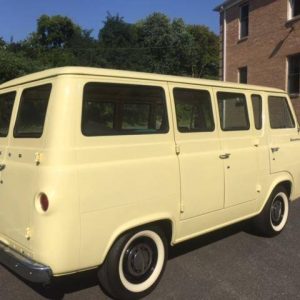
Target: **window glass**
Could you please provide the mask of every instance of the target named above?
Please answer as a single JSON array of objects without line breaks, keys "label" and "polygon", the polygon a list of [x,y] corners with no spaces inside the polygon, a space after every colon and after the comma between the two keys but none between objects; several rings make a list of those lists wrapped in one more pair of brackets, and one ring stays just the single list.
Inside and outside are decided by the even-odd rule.
[{"label": "window glass", "polygon": [[14,137],[21,138],[38,138],[42,136],[46,114],[49,99],[51,91],[51,84],[46,84],[48,85],[44,85],[26,89],[23,92],[21,97],[19,109],[15,126],[14,131]]},{"label": "window glass", "polygon": [[136,134],[143,134],[164,133],[168,132],[168,127],[166,105],[164,90],[160,87],[131,85],[123,84],[95,83],[87,83],[84,89],[82,119],[82,133],[87,136],[117,135]]},{"label": "window glass", "polygon": [[250,5],[246,4],[240,7],[240,38],[247,37],[249,33],[249,6]]},{"label": "window glass", "polygon": [[269,109],[270,125],[272,129],[276,129],[293,128],[295,127],[295,123],[293,118],[289,107],[286,98],[282,97],[280,97],[270,96],[268,100]]},{"label": "window glass", "polygon": [[296,55],[290,56],[288,60],[289,64],[288,73],[288,90],[291,95],[296,94],[296,95],[300,94],[300,54],[298,54]]},{"label": "window glass", "polygon": [[247,80],[248,82],[247,78],[248,76],[247,77],[248,73],[247,75],[248,71],[247,73],[247,67],[243,67],[239,69],[239,82],[245,84],[247,84]]},{"label": "window glass", "polygon": [[211,102],[211,98],[209,92],[204,90],[194,90],[190,89],[174,88],[174,96],[177,122],[178,132],[207,132],[214,131],[214,124],[212,108]]},{"label": "window glass", "polygon": [[219,111],[220,117],[221,126],[222,130],[226,131],[247,130],[249,129],[249,121],[247,108],[246,99],[244,94],[224,92],[218,92],[217,94]]},{"label": "window glass", "polygon": [[1,94],[0,97],[0,137],[6,137],[8,134],[9,127],[11,119],[12,112],[16,94],[16,92],[9,92],[11,93]]},{"label": "window glass", "polygon": [[252,95],[251,98],[252,102],[253,112],[255,124],[255,128],[258,130],[262,129],[262,99],[260,95]]}]

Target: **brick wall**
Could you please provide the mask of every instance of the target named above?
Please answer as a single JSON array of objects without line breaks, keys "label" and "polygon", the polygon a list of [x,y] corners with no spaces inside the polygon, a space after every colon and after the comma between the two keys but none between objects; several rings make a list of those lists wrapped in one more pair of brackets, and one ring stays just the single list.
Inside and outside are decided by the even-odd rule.
[{"label": "brick wall", "polygon": [[[274,87],[287,90],[287,57],[293,54],[300,53],[300,20],[292,23],[287,23],[288,7],[287,0],[249,0],[249,36],[245,39],[239,41],[239,20],[240,4],[226,10],[226,32],[227,36],[226,53],[226,81],[238,82],[238,69],[244,66],[248,66],[248,83],[253,84]],[[300,98],[292,100],[300,121]]]}]

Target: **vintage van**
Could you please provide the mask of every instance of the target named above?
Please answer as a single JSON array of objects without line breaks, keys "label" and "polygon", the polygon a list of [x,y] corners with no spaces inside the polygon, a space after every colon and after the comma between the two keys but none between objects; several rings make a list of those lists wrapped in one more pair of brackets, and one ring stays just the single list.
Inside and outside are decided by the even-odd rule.
[{"label": "vintage van", "polygon": [[60,276],[99,267],[99,279],[105,290],[113,297],[119,299],[135,299],[147,295],[158,282],[164,270],[169,246],[245,219],[251,219],[257,231],[268,236],[274,236],[282,230],[287,222],[290,201],[300,196],[300,136],[295,114],[288,96],[283,90],[188,78],[91,68],[67,67],[54,69],[22,77],[2,84],[0,90],[0,262],[26,279],[37,283],[48,283],[53,276]]}]

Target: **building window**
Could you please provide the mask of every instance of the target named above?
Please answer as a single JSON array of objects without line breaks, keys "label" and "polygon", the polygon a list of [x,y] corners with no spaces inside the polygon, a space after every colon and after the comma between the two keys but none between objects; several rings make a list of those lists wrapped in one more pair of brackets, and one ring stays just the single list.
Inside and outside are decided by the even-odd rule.
[{"label": "building window", "polygon": [[289,0],[290,4],[290,18],[293,18],[300,15],[300,0]]},{"label": "building window", "polygon": [[239,83],[242,83],[247,84],[247,76],[248,78],[247,72],[248,74],[247,69],[247,67],[241,67],[243,68],[239,68],[238,73],[238,77]]},{"label": "building window", "polygon": [[297,95],[300,94],[300,54],[298,54],[296,55],[290,56],[288,59],[288,90],[289,94],[293,95]]},{"label": "building window", "polygon": [[240,39],[241,39],[248,36],[249,32],[249,4],[244,4],[244,5],[240,7]]}]

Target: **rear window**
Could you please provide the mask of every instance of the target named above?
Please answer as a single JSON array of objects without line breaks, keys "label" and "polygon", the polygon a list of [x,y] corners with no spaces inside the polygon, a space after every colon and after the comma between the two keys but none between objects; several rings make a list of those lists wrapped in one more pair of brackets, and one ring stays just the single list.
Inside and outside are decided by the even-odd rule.
[{"label": "rear window", "polygon": [[286,98],[282,97],[270,96],[268,100],[269,110],[270,121],[270,125],[272,129],[277,129],[294,128],[295,126],[295,122],[293,118]]},{"label": "rear window", "polygon": [[9,92],[11,93],[1,94],[0,97],[0,137],[7,137],[9,129],[13,107],[16,95],[16,92]]},{"label": "rear window", "polygon": [[42,136],[48,103],[51,91],[51,84],[46,84],[48,85],[44,85],[26,89],[23,92],[21,97],[19,109],[15,126],[14,131],[14,137],[19,138],[38,138]]},{"label": "rear window", "polygon": [[164,90],[160,87],[120,84],[98,83],[87,83],[84,88],[82,119],[82,133],[86,136],[126,135],[149,134],[156,134],[168,132],[167,114],[165,96]]}]

